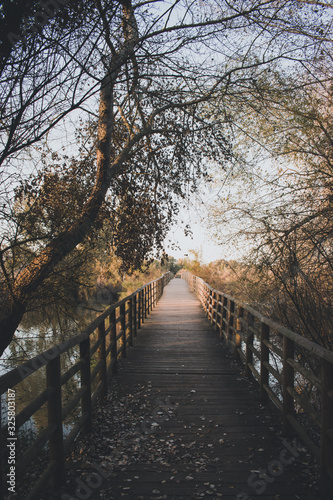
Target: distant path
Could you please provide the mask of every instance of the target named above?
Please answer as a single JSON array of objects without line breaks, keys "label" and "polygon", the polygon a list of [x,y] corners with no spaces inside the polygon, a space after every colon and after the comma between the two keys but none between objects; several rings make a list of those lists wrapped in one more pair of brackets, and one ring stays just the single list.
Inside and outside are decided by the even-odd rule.
[{"label": "distant path", "polygon": [[294,449],[277,431],[276,414],[260,404],[257,390],[232,364],[232,358],[207,320],[196,297],[191,293],[185,280],[173,279],[165,289],[164,294],[157,307],[145,322],[119,374],[113,382],[113,392],[98,416],[93,435],[85,439],[78,463],[82,464],[83,457],[87,454],[90,465],[82,467],[79,473],[72,473],[69,489],[62,490],[74,495],[77,476],[87,482],[86,474],[95,470],[90,464],[95,462],[112,471],[101,487],[91,488],[91,498],[141,500],[158,499],[198,499],[202,498],[244,500],[255,498],[263,500],[316,500],[320,498],[311,484],[312,480],[307,471],[307,454],[305,450]]}]

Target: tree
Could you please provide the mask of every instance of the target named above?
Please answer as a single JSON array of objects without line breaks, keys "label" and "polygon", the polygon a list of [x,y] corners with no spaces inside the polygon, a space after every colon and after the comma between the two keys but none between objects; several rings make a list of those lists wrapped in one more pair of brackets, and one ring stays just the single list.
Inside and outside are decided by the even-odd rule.
[{"label": "tree", "polygon": [[247,141],[252,137],[252,153],[257,160],[263,152],[266,164],[261,173],[258,167],[255,171],[244,161],[240,184],[236,174],[235,186],[241,187],[236,195],[236,188],[231,197],[223,201],[223,205],[216,209],[213,221],[219,225],[229,223],[234,230],[229,236],[233,240],[240,240],[252,246],[251,261],[269,270],[271,286],[270,305],[275,315],[293,329],[328,348],[333,346],[332,306],[330,298],[332,293],[332,238],[333,234],[332,217],[332,99],[331,95],[332,75],[331,61],[321,53],[319,60],[313,61],[311,79],[307,71],[297,75],[297,84],[291,77],[276,73],[262,83],[262,102],[251,100],[252,122],[257,124],[257,128],[245,129]]},{"label": "tree", "polygon": [[[151,1],[133,4],[126,0],[107,2],[97,1],[71,2],[38,30],[32,29],[5,54],[1,80],[2,113],[0,128],[2,149],[0,160],[4,202],[2,206],[3,219],[7,221],[2,232],[1,267],[0,351],[8,345],[32,295],[70,253],[83,241],[99,216],[111,186],[111,205],[116,215],[112,226],[127,226],[128,217],[136,203],[145,219],[141,240],[135,236],[132,243],[141,247],[140,259],[156,240],[160,243],[176,209],[175,196],[184,197],[190,189],[195,189],[199,176],[207,176],[208,162],[226,163],[230,158],[230,146],[225,130],[229,125],[228,99],[235,93],[254,88],[256,80],[272,62],[287,57],[295,62],[304,60],[313,43],[313,33],[324,24],[320,14],[316,13],[312,3],[264,1],[209,2],[205,5],[176,1],[168,5]],[[35,166],[40,163],[35,148],[46,137],[49,144],[56,144],[75,152],[70,115],[77,118],[78,113],[96,117],[96,98],[99,102],[96,137],[92,147],[96,154],[91,184],[83,199],[70,216],[52,232],[49,225],[33,236],[33,241],[27,241],[16,225],[12,193],[22,172],[27,177],[31,156]],[[9,256],[16,249],[28,245],[29,257],[17,266]],[[221,99],[225,106],[225,116],[212,116],[207,104]],[[120,254],[127,245],[127,239],[115,238]],[[143,194],[140,198],[132,183],[138,172],[140,180],[135,185]],[[152,237],[152,228],[158,228],[157,237]],[[292,38],[296,42],[291,50],[288,41]],[[44,217],[45,212],[39,210],[38,217]],[[57,189],[63,183],[60,175]],[[71,189],[64,183],[65,192]],[[27,15],[34,16],[33,8]]]}]

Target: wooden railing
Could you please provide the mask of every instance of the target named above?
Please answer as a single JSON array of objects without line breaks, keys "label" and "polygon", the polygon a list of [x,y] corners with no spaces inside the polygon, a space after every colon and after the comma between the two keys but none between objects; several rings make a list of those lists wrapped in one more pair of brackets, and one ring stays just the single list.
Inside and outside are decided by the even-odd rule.
[{"label": "wooden railing", "polygon": [[264,316],[247,305],[220,291],[214,289],[200,278],[184,270],[181,272],[182,278],[187,280],[192,290],[196,293],[209,319],[236,357],[244,361],[246,374],[254,376],[260,387],[260,395],[262,400],[269,398],[282,413],[283,431],[285,435],[298,435],[320,462],[322,492],[333,492],[333,352],[314,343]]},{"label": "wooden railing", "polygon": [[[64,465],[66,452],[80,431],[88,434],[92,428],[92,409],[98,398],[105,396],[110,377],[117,373],[117,361],[119,357],[126,357],[127,347],[132,345],[133,340],[145,319],[162,295],[164,287],[171,279],[172,275],[169,271],[160,278],[145,285],[124,299],[112,305],[93,321],[83,333],[51,348],[0,377],[0,394],[6,393],[8,408],[11,408],[11,398],[15,391],[15,387],[25,379],[43,368],[46,370],[46,388],[32,401],[15,416],[15,420],[9,417],[7,424],[1,427],[1,458],[10,453],[9,443],[16,443],[19,430],[43,405],[47,404],[47,426],[20,457],[15,456],[14,475],[17,488],[20,479],[30,465],[48,444],[48,465],[25,498],[31,500],[39,497],[40,493],[50,481],[53,486],[61,486],[65,477]],[[77,389],[74,395],[64,404],[62,400],[62,387],[74,379]],[[80,414],[75,416],[75,424],[64,439],[64,421],[74,410]],[[1,475],[1,498],[5,497],[8,490],[8,476]],[[10,460],[7,464],[3,463],[2,471],[6,473]],[[67,366],[65,366],[63,354],[67,354]],[[68,368],[68,356],[71,360]]]}]

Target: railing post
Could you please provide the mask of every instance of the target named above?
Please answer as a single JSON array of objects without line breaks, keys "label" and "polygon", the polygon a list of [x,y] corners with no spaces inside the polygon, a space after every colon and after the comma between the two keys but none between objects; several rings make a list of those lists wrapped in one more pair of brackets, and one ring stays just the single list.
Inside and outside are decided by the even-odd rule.
[{"label": "railing post", "polygon": [[105,333],[105,321],[104,319],[100,325],[99,324],[98,331],[98,338],[101,342],[101,343],[98,349],[98,361],[101,362],[101,366],[99,372],[99,378],[103,385],[102,396],[103,397],[106,395],[107,391],[107,377],[106,356]]},{"label": "railing post", "polygon": [[48,426],[54,426],[55,430],[49,439],[49,456],[50,462],[55,461],[57,465],[51,482],[53,487],[56,487],[64,483],[65,478],[64,459],[63,433],[62,418],[62,405],[61,382],[61,371],[60,356],[57,356],[46,365],[46,369],[47,387],[53,389],[53,393],[48,400]]},{"label": "railing post", "polygon": [[113,365],[111,371],[111,372],[114,376],[117,372],[117,337],[116,316],[116,312],[114,308],[113,310],[110,314],[109,318],[109,322],[111,326],[110,338],[111,348],[110,352],[111,354],[111,363],[113,359]]},{"label": "railing post", "polygon": [[2,454],[3,449],[3,445],[2,432],[1,433],[2,427],[2,393],[0,393],[0,498],[4,498],[5,494],[5,485],[3,480],[4,478],[3,469],[4,471],[3,464],[3,452]]},{"label": "railing post", "polygon": [[260,397],[262,401],[267,400],[268,396],[267,392],[265,389],[265,385],[268,386],[269,384],[269,371],[265,364],[265,363],[269,363],[269,347],[265,345],[265,340],[269,340],[269,326],[262,322],[261,321],[260,342],[260,348],[261,352],[260,357]]},{"label": "railing post", "polygon": [[141,289],[138,293],[137,301],[138,317],[138,329],[141,329],[142,319],[142,296],[141,291],[142,293]]},{"label": "railing post", "polygon": [[253,333],[254,325],[254,316],[249,312],[247,312],[247,326],[246,341],[245,364],[245,375],[249,377],[252,373],[252,372],[249,366],[253,364],[253,353],[252,349],[254,338],[254,331]]},{"label": "railing post", "polygon": [[201,279],[199,282],[200,291],[201,303],[204,310],[205,313],[206,311],[205,303],[206,297],[206,288],[203,283]]},{"label": "railing post", "polygon": [[283,388],[282,386],[283,398],[283,431],[284,435],[289,436],[293,435],[292,427],[288,419],[288,416],[294,414],[294,402],[293,397],[290,393],[288,388],[294,388],[294,368],[288,363],[288,359],[294,359],[294,342],[286,336],[283,336],[283,367],[282,380]]},{"label": "railing post", "polygon": [[214,318],[215,330],[217,330],[218,324],[218,305],[219,297],[217,291],[215,291],[214,294],[214,307],[215,309],[214,314]]},{"label": "railing post", "polygon": [[140,310],[141,314],[140,318],[141,322],[141,326],[144,322],[144,287],[140,292]]},{"label": "railing post", "polygon": [[322,411],[322,427],[320,453],[321,488],[323,495],[328,495],[323,498],[331,498],[331,494],[333,490],[333,365],[324,359],[321,359],[321,389],[322,399],[321,403]]},{"label": "railing post", "polygon": [[126,304],[124,301],[124,303],[120,305],[120,320],[122,335],[122,347],[121,356],[122,358],[126,358],[127,354],[126,350],[127,348],[126,324]]},{"label": "railing post", "polygon": [[222,308],[221,306],[222,296],[219,292],[217,295],[216,312],[216,317],[215,330],[217,331],[221,331],[222,317]]},{"label": "railing post", "polygon": [[137,309],[137,295],[136,292],[132,299],[132,308],[133,306],[132,314],[132,318],[134,322],[133,325],[133,333],[134,337],[137,337],[138,324]]},{"label": "railing post", "polygon": [[145,285],[142,291],[143,295],[142,298],[143,302],[142,315],[142,323],[147,317],[147,308],[146,299],[147,301],[146,294],[146,288]]},{"label": "railing post", "polygon": [[145,287],[143,287],[142,292],[142,298],[141,296],[142,302],[142,319],[141,317],[142,324],[144,323],[145,319],[145,310],[146,312],[145,302],[146,298],[145,300]]},{"label": "railing post", "polygon": [[223,304],[222,308],[223,312],[222,311],[221,332],[221,338],[225,337],[224,338],[226,342],[226,344],[228,343],[227,340],[226,331],[227,333],[227,327],[228,307],[228,301],[226,297],[224,295],[223,297]]},{"label": "railing post", "polygon": [[81,373],[81,387],[86,389],[81,399],[82,409],[82,414],[87,416],[83,429],[84,433],[88,433],[92,431],[92,413],[91,390],[91,381],[90,358],[90,337],[80,343],[80,358],[82,362]]},{"label": "railing post", "polygon": [[160,278],[157,282],[157,292],[156,290],[157,298],[157,303],[160,299]]},{"label": "railing post", "polygon": [[210,303],[211,313],[210,317],[211,325],[215,324],[214,323],[215,315],[214,309],[215,301],[215,293],[212,289],[210,292]]},{"label": "railing post", "polygon": [[209,289],[206,285],[205,288],[205,312],[208,318],[209,318],[209,302],[210,298],[209,293]]},{"label": "railing post", "polygon": [[236,359],[240,359],[240,355],[238,350],[241,349],[241,339],[242,339],[241,335],[243,330],[243,326],[242,321],[243,321],[244,311],[243,307],[239,306],[237,306],[237,310],[235,326],[235,350],[234,354]]},{"label": "railing post", "polygon": [[202,286],[204,286],[204,303],[203,303],[205,314],[208,315],[208,299],[209,301],[208,288],[206,284]]},{"label": "railing post", "polygon": [[150,285],[149,283],[146,287],[146,318],[149,315],[150,311],[150,294],[151,296],[150,289]]},{"label": "railing post", "polygon": [[142,311],[141,309],[142,315],[141,319],[142,325],[145,321],[146,315],[146,304],[145,299],[146,301],[145,294],[145,286],[142,290]]},{"label": "railing post", "polygon": [[227,339],[227,343],[228,345],[231,339],[234,341],[235,340],[234,327],[234,320],[235,304],[233,300],[229,299],[227,300],[228,308],[227,324],[226,335]]},{"label": "railing post", "polygon": [[129,346],[132,346],[133,344],[133,297],[131,297],[128,302],[128,313],[129,319],[128,317],[129,331]]}]

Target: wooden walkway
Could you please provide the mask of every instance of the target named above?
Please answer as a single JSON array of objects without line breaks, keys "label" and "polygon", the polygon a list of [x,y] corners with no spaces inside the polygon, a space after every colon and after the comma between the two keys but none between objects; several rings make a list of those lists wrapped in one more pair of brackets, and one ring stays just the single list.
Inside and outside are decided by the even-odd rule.
[{"label": "wooden walkway", "polygon": [[[320,499],[314,483],[307,471],[308,454],[299,442],[284,439],[279,431],[277,414],[270,408],[261,406],[256,388],[234,364],[231,356],[205,317],[198,301],[184,280],[174,279],[166,288],[161,301],[145,322],[118,375],[115,379],[107,401],[97,413],[93,434],[78,445],[81,449],[68,483],[58,498],[98,498],[135,500],[164,499],[198,499],[203,498],[243,500],[258,498],[263,500]],[[87,462],[82,466],[83,457],[90,449],[92,455],[83,459]]]}]

